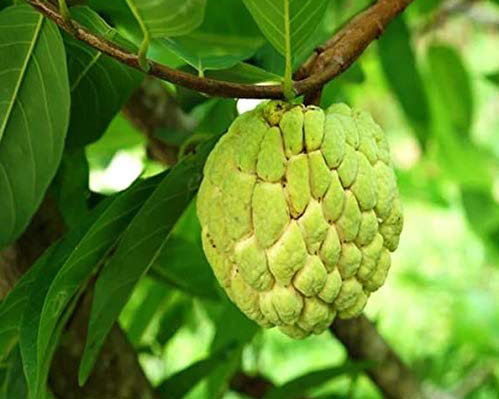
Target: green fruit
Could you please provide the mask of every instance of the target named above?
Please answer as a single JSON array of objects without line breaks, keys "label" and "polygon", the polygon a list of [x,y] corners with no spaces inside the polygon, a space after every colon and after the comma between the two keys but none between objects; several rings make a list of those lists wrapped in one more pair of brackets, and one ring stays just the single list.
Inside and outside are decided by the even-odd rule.
[{"label": "green fruit", "polygon": [[397,248],[403,221],[395,175],[390,163],[388,144],[381,129],[367,113],[354,111],[344,104],[333,105],[324,112],[321,108],[297,106],[273,100],[262,104],[254,110],[239,116],[211,153],[206,164],[197,203],[198,214],[202,227],[203,248],[216,277],[229,296],[248,317],[264,327],[278,326],[284,333],[297,339],[326,330],[335,317],[350,318],[358,316],[365,306],[369,295],[384,284],[390,264],[390,252]]}]

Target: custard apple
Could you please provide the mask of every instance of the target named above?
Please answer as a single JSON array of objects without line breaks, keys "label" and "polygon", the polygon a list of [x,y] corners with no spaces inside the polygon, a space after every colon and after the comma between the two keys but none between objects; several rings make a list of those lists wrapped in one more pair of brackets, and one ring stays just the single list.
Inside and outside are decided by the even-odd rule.
[{"label": "custard apple", "polygon": [[203,248],[216,277],[231,299],[243,313],[263,327],[277,327],[292,338],[304,338],[312,333],[318,334],[327,329],[335,317],[350,318],[358,316],[365,306],[369,295],[383,285],[390,267],[390,252],[397,248],[403,223],[403,218],[395,176],[390,160],[388,144],[381,129],[366,112],[358,112],[343,104],[333,105],[325,111],[315,106],[306,107],[278,101],[269,101],[238,117],[217,144],[207,160],[197,202],[197,210],[202,229]]}]

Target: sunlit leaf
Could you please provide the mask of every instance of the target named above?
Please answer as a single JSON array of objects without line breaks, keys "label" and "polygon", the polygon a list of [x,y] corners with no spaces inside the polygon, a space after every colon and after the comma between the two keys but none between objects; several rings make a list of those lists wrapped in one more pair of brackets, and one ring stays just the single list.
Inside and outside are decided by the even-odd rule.
[{"label": "sunlit leaf", "polygon": [[[315,32],[325,14],[328,4],[328,0],[289,0],[290,5],[290,32],[291,52],[296,58],[303,49],[311,35]],[[269,41],[282,55],[286,55],[286,40],[285,23],[284,2],[288,0],[242,0],[250,12],[263,33]]]}]

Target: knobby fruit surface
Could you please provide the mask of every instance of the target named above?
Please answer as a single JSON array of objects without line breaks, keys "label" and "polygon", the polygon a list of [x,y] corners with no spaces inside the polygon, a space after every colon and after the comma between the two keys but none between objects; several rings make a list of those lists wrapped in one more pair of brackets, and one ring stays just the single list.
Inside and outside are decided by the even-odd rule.
[{"label": "knobby fruit surface", "polygon": [[335,317],[350,318],[358,316],[366,305],[369,295],[383,285],[390,267],[390,252],[397,248],[403,223],[403,218],[395,176],[390,160],[388,144],[383,132],[368,113],[355,111],[343,104],[336,104],[325,110],[313,106],[305,107],[277,101],[264,102],[255,109],[239,116],[219,141],[207,160],[197,202],[197,210],[202,228],[203,248],[216,277],[231,299],[248,317],[264,327],[277,327],[292,338],[303,338],[313,333],[318,334],[327,329]]}]

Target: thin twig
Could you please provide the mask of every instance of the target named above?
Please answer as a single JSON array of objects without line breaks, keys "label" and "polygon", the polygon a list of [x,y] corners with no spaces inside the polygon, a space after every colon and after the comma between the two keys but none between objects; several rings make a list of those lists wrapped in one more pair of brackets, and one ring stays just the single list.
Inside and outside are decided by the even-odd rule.
[{"label": "thin twig", "polygon": [[[365,11],[354,18],[331,40],[332,46],[326,46],[326,50],[317,57],[317,66],[313,68],[313,74],[302,74],[305,78],[294,83],[294,91],[299,95],[316,92],[320,90],[325,84],[346,70],[355,61],[371,42],[377,38],[384,30],[391,20],[401,13],[413,0],[380,0]],[[173,69],[149,59],[150,68],[148,74],[175,84],[210,95],[222,97],[249,98],[261,98],[278,99],[283,98],[282,85],[256,85],[240,84],[200,77],[178,70]],[[56,8],[51,4],[41,0],[26,0],[35,8],[77,39],[131,67],[141,70],[138,55],[131,52],[106,39],[96,35],[72,19],[73,31]]]},{"label": "thin twig", "polygon": [[452,0],[444,3],[436,12],[431,19],[416,32],[418,36],[422,36],[443,26],[447,22],[449,18],[455,15],[467,13],[475,4],[480,2],[482,0],[458,0],[456,1]]}]

